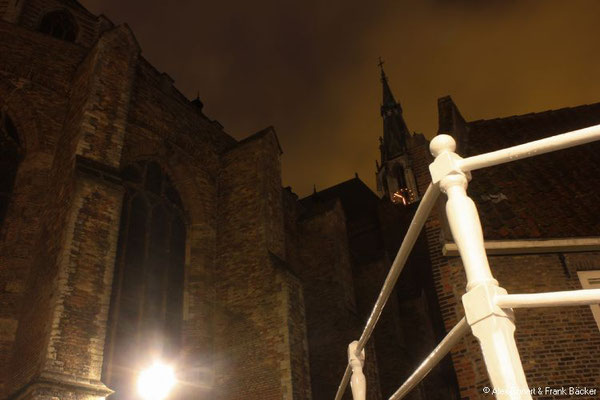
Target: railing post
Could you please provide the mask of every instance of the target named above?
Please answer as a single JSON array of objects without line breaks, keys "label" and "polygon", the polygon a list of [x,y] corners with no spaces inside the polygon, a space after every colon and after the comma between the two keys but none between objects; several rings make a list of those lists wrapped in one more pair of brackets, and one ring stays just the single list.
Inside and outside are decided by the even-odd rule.
[{"label": "railing post", "polygon": [[506,294],[505,290],[499,287],[490,270],[484,246],[481,224],[474,202],[468,197],[466,190],[468,183],[467,175],[459,168],[460,158],[455,152],[456,144],[453,138],[447,135],[439,135],[432,140],[430,148],[435,160],[430,167],[434,184],[439,182],[441,190],[447,194],[446,212],[452,234],[463,262],[467,277],[467,292],[463,297],[463,304],[467,321],[480,344],[490,379],[498,399],[531,399],[518,351],[514,338],[515,325],[512,310],[503,310],[496,306],[494,297],[498,294]]},{"label": "railing post", "polygon": [[364,365],[365,355],[364,349],[357,356],[357,351],[358,341],[353,341],[348,347],[348,356],[349,364],[352,369],[352,376],[350,382],[353,398],[355,400],[366,400],[366,379],[362,370]]}]

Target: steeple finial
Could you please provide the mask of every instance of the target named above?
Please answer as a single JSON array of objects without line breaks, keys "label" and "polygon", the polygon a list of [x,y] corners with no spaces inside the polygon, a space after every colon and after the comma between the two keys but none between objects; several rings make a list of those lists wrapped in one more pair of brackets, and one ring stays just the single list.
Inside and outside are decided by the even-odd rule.
[{"label": "steeple finial", "polygon": [[385,73],[383,68],[383,64],[386,62],[382,60],[381,56],[379,57],[378,58],[378,66],[380,67],[382,79],[386,79]]}]

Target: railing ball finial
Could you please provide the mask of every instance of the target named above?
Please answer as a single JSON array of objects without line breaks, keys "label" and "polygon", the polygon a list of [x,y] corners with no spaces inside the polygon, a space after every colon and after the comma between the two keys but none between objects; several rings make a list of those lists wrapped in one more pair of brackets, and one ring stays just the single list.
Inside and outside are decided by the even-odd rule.
[{"label": "railing ball finial", "polygon": [[431,154],[435,157],[445,152],[454,152],[456,149],[456,143],[455,139],[451,136],[446,134],[442,134],[435,136],[432,140],[430,144],[430,150]]}]

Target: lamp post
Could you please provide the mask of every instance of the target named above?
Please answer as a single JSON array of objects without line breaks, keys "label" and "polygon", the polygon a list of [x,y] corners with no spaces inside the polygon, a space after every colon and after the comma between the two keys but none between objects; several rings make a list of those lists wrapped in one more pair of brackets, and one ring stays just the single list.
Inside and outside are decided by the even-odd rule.
[{"label": "lamp post", "polygon": [[155,362],[152,366],[142,371],[138,377],[137,386],[138,392],[141,398],[145,400],[162,400],[166,398],[173,388],[176,382],[175,375],[173,368],[163,363]]}]

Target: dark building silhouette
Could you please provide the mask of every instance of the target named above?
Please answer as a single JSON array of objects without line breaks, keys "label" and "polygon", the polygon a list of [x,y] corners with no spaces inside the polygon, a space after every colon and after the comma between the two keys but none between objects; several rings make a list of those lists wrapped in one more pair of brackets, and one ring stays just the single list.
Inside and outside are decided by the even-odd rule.
[{"label": "dark building silhouette", "polygon": [[[4,0],[0,8],[0,399],[127,399],[135,397],[135,376],[157,358],[174,365],[179,381],[172,398],[247,399],[333,399],[346,364],[346,345],[358,338],[414,212],[430,180],[428,142],[423,135],[410,132],[383,70],[381,159],[376,164],[377,195],[358,177],[300,199],[281,183],[281,147],[271,126],[240,141],[230,137],[219,123],[206,116],[199,96],[191,102],[175,89],[171,78],[144,60],[131,29],[90,13],[74,0]],[[575,289],[600,285],[599,144],[588,145],[474,173],[469,191],[480,210],[493,272],[511,293]],[[387,399],[462,315],[460,297],[465,291],[465,275],[443,218],[442,198],[423,231],[367,348],[368,399]],[[564,309],[518,310],[516,337],[530,385],[600,387],[600,310],[588,306]],[[461,155],[480,153],[600,122],[600,104],[484,121],[466,121],[448,96],[439,100],[440,132],[454,134]],[[412,400],[479,398],[488,381],[476,340],[470,335],[409,395]]]}]

